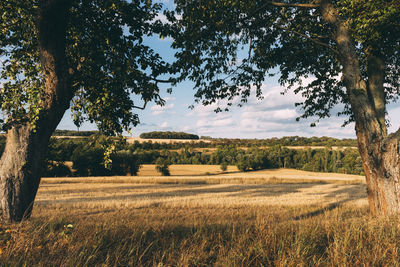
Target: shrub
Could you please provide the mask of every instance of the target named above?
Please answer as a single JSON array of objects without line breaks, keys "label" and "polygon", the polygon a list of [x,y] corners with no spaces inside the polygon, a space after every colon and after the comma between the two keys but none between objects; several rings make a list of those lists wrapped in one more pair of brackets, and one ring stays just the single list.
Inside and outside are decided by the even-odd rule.
[{"label": "shrub", "polygon": [[62,162],[55,162],[47,161],[43,172],[43,176],[46,177],[67,177],[72,176],[72,173],[69,167],[67,166]]},{"label": "shrub", "polygon": [[75,168],[77,176],[102,176],[111,175],[110,170],[106,169],[104,165],[104,149],[96,147],[91,149],[83,150],[79,148],[76,149],[72,157],[73,165],[74,170]]},{"label": "shrub", "polygon": [[137,155],[134,154],[128,150],[123,150],[117,152],[111,156],[112,162],[112,167],[111,171],[112,175],[134,175],[136,176],[138,171],[140,168],[140,162]]},{"label": "shrub", "polygon": [[166,176],[170,176],[170,174],[169,167],[170,163],[167,159],[159,157],[156,161],[156,170],[162,174],[160,175]]},{"label": "shrub", "polygon": [[224,162],[220,165],[220,169],[224,172],[226,171],[228,166],[226,162]]}]

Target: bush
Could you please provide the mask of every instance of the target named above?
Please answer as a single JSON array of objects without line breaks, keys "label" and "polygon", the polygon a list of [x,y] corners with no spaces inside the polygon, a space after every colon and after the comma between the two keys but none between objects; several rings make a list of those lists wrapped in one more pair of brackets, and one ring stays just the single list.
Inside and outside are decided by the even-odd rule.
[{"label": "bush", "polygon": [[220,169],[224,172],[226,171],[228,166],[226,162],[224,162],[220,165]]},{"label": "bush", "polygon": [[111,156],[112,162],[112,166],[111,171],[112,175],[132,175],[136,176],[140,168],[140,163],[138,157],[134,154],[127,150],[122,150],[124,151],[119,151],[114,154]]},{"label": "bush", "polygon": [[155,163],[156,165],[156,170],[162,174],[160,175],[166,176],[170,176],[170,173],[169,168],[170,162],[166,159],[161,157],[157,159]]},{"label": "bush", "polygon": [[245,172],[250,170],[251,166],[250,167],[250,162],[246,159],[240,159],[236,164],[237,167],[240,171]]},{"label": "bush", "polygon": [[62,162],[55,162],[47,161],[45,165],[44,171],[43,174],[44,177],[67,177],[72,176],[72,173],[69,167],[67,166]]},{"label": "bush", "polygon": [[110,170],[106,169],[104,165],[104,149],[99,148],[95,148],[84,150],[77,148],[74,153],[72,157],[73,165],[74,170],[75,168],[77,176],[104,176],[111,175]]}]

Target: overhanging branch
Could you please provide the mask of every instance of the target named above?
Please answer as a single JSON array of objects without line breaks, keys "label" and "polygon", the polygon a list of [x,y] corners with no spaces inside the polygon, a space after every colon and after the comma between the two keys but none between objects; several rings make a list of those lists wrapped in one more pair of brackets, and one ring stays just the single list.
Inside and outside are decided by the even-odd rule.
[{"label": "overhanging branch", "polygon": [[279,7],[285,7],[302,8],[308,8],[312,9],[320,7],[319,6],[319,4],[307,3],[297,3],[290,4],[292,3],[273,2],[269,2],[271,5]]},{"label": "overhanging branch", "polygon": [[329,45],[321,41],[315,39],[305,34],[301,33],[289,28],[281,26],[278,25],[277,27],[281,29],[292,33],[302,37],[310,41],[325,47],[327,48],[337,55],[340,53],[335,49]]},{"label": "overhanging branch", "polygon": [[277,7],[281,7],[283,8],[285,7],[302,8],[314,9],[319,7],[320,5],[319,1],[314,2],[316,3],[292,3],[294,4],[289,3],[275,2],[271,1],[267,1],[264,5],[261,6],[251,13],[246,16],[245,20],[252,17],[265,8],[270,5]]},{"label": "overhanging branch", "polygon": [[151,78],[152,81],[159,83],[171,83],[176,82],[176,79],[172,78],[171,78],[167,80],[158,79],[154,78]]},{"label": "overhanging branch", "polygon": [[149,101],[150,100],[145,100],[144,105],[142,107],[138,106],[133,106],[132,108],[140,109],[143,110],[145,109],[147,104]]}]

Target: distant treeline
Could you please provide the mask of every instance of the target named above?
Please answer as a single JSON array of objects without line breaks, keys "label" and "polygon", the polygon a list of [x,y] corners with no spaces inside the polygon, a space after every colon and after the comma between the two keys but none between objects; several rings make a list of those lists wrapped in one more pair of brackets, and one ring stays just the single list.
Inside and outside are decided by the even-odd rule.
[{"label": "distant treeline", "polygon": [[99,133],[99,131],[83,131],[65,130],[61,130],[57,129],[53,134],[53,136],[88,136]]},{"label": "distant treeline", "polygon": [[191,134],[183,132],[179,132],[163,131],[164,132],[158,131],[152,131],[154,132],[149,132],[140,134],[140,138],[147,139],[183,139],[198,140],[199,138],[199,136],[194,134]]},{"label": "distant treeline", "polygon": [[[209,150],[205,149],[201,152],[195,150],[190,145],[195,143],[186,144],[180,148],[168,149],[159,149],[164,144],[150,143],[140,143],[128,144],[122,138],[118,141],[101,136],[93,136],[88,139],[51,139],[47,158],[49,162],[58,162],[73,161],[73,167],[76,171],[75,175],[81,176],[92,175],[115,175],[134,174],[138,171],[141,164],[155,164],[162,159],[170,164],[236,165],[240,170],[245,171],[285,167],[309,171],[328,172],[335,172],[351,174],[363,174],[362,165],[358,150],[350,148],[339,150],[335,150],[328,147],[317,149],[290,149],[277,145],[266,148],[260,148],[255,146],[248,148],[238,146],[234,144],[219,145],[216,150]],[[108,169],[104,167],[104,156],[107,152],[107,145],[114,144],[114,149],[111,154],[112,168]]]},{"label": "distant treeline", "polygon": [[[110,138],[97,134],[84,139],[64,139],[52,138],[49,146],[44,176],[95,176],[118,175],[135,175],[138,171],[141,164],[155,164],[161,161],[170,164],[236,165],[240,170],[244,171],[286,167],[309,171],[328,172],[335,172],[351,174],[363,174],[361,159],[357,149],[350,148],[342,149],[333,149],[328,146],[317,149],[290,149],[280,145],[267,146],[271,139],[263,140],[225,139],[214,140],[210,143],[201,142],[195,143],[175,143],[171,144],[146,142],[142,143],[136,142],[132,144],[127,143],[123,138]],[[338,144],[337,139],[322,139],[318,142],[315,138],[311,144],[309,139],[297,138],[295,140],[314,146],[328,143]],[[4,151],[5,137],[0,135],[0,152]],[[112,162],[109,168],[105,168],[105,154]],[[72,161],[74,173],[63,162]],[[288,146],[296,146],[292,138],[290,142],[282,142]],[[196,146],[205,148],[201,152],[195,150]],[[207,147],[214,148],[207,151]],[[283,141],[287,138],[279,138]],[[107,150],[112,146],[113,150]],[[348,146],[352,143],[348,142]]]},{"label": "distant treeline", "polygon": [[242,146],[246,147],[257,146],[273,146],[277,145],[284,146],[323,146],[330,147],[335,146],[350,147],[354,147],[358,145],[356,139],[338,139],[330,137],[309,137],[289,136],[279,138],[255,139],[212,139],[212,143],[218,145],[222,145],[233,144]]},{"label": "distant treeline", "polygon": [[147,150],[135,150],[135,153],[143,164],[154,164],[158,158],[163,158],[172,164],[194,164],[217,165],[233,165],[237,166],[239,170],[244,171],[277,168],[293,168],[301,170],[319,172],[336,172],[341,173],[363,175],[363,171],[361,159],[359,155],[358,150],[349,148],[342,150],[333,150],[328,148],[314,149],[290,149],[280,146],[274,146],[266,149],[252,148],[246,150],[232,145],[220,147],[211,153],[198,152],[186,148],[176,151],[163,150],[159,151],[155,150],[151,151]]},{"label": "distant treeline", "polygon": [[237,139],[215,138],[207,139],[207,142],[201,142],[201,140],[206,138],[201,138],[200,142],[192,143],[180,143],[176,142],[170,143],[159,143],[150,141],[141,143],[137,142],[137,147],[144,147],[147,149],[175,149],[188,147],[197,148],[214,148],[219,146],[230,145],[234,145],[244,147],[269,147],[278,145],[285,146],[316,146],[331,147],[335,146],[340,147],[356,147],[358,142],[354,139],[338,139],[330,137],[309,137],[311,138],[304,137],[292,136],[290,137],[275,138],[263,139]]}]

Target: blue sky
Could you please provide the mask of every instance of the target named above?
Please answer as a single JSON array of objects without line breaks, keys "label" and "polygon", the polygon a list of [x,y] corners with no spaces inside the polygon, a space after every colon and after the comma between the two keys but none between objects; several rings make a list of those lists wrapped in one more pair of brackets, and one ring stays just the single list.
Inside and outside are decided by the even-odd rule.
[{"label": "blue sky", "polygon": [[[355,138],[354,123],[345,127],[341,127],[345,118],[333,116],[330,118],[321,120],[316,127],[308,127],[316,119],[302,120],[296,123],[296,118],[303,112],[293,104],[302,98],[292,92],[282,95],[284,88],[280,86],[275,78],[266,78],[263,86],[264,100],[258,100],[254,97],[250,97],[248,103],[242,107],[234,107],[228,112],[217,113],[213,112],[217,105],[207,106],[198,105],[192,110],[187,108],[194,103],[194,93],[190,82],[183,82],[173,89],[172,94],[166,94],[167,85],[162,86],[161,96],[167,101],[163,107],[150,103],[144,111],[137,110],[142,123],[133,129],[132,136],[139,136],[141,132],[156,131],[182,131],[197,134],[201,136],[207,136],[225,138],[266,138],[298,135],[299,136],[329,136],[339,138]],[[148,44],[166,60],[172,60],[174,51],[170,47],[171,42],[168,38],[163,40],[154,37],[147,40]],[[395,131],[400,125],[400,119],[399,115],[400,109],[400,104],[392,104],[387,107],[391,123],[390,132]],[[67,111],[58,128],[75,130],[77,129],[72,122],[69,111]],[[95,125],[86,123],[79,129],[84,130],[90,130],[97,129]],[[172,0],[163,0],[167,7],[172,8]],[[223,106],[222,102],[218,104]]]}]

